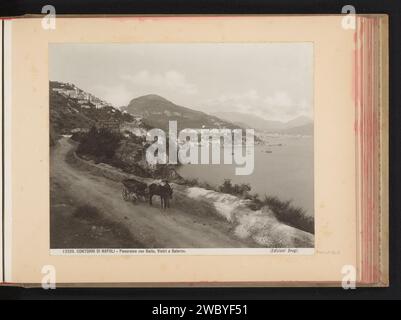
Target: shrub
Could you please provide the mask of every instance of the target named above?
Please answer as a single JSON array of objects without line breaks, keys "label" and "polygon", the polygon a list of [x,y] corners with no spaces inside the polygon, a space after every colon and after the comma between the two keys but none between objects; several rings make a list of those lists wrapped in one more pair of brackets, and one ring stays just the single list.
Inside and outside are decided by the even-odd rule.
[{"label": "shrub", "polygon": [[81,138],[81,141],[77,149],[77,153],[81,155],[90,155],[94,157],[99,160],[108,159],[108,160],[112,159],[117,149],[122,138],[121,134],[118,132],[114,132],[108,129],[104,128],[97,129],[96,127],[92,127],[86,135]]},{"label": "shrub", "polygon": [[275,215],[278,220],[289,225],[307,232],[314,234],[314,219],[306,214],[305,210],[299,207],[293,206],[290,201],[282,201],[276,197],[270,196],[266,196],[261,202],[262,206],[268,206],[272,211]]},{"label": "shrub", "polygon": [[72,134],[71,138],[73,141],[80,142],[86,135],[86,133],[82,132],[76,132]]},{"label": "shrub", "polygon": [[190,179],[192,178],[183,178],[180,180],[180,184],[182,184],[190,187],[199,186],[200,188],[200,184],[198,179],[196,178]]},{"label": "shrub", "polygon": [[251,186],[248,184],[237,184],[233,185],[230,179],[225,179],[222,185],[218,187],[218,191],[232,195],[245,197],[249,195],[249,193],[251,190]]},{"label": "shrub", "polygon": [[210,184],[206,182],[200,182],[199,185],[200,188],[204,188],[204,189],[216,191],[214,186],[213,186]]}]

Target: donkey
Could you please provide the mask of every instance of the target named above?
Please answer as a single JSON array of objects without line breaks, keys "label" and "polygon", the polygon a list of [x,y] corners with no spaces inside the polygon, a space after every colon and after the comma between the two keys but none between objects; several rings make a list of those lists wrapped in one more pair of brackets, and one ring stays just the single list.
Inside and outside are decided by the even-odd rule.
[{"label": "donkey", "polygon": [[149,185],[149,204],[152,205],[152,198],[155,194],[156,195],[160,196],[161,202],[161,209],[165,209],[170,207],[170,199],[172,199],[173,191],[173,190],[170,185],[166,182],[162,184],[153,183]]}]

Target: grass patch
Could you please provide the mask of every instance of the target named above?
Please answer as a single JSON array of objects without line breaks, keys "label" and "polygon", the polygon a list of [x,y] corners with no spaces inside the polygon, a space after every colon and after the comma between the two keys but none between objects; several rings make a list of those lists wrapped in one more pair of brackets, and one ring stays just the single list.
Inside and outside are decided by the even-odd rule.
[{"label": "grass patch", "polygon": [[103,216],[102,215],[99,210],[95,207],[90,205],[84,204],[86,205],[81,205],[77,207],[73,213],[73,217],[75,218],[87,220],[92,220],[99,219]]},{"label": "grass patch", "polygon": [[103,214],[102,210],[87,204],[75,198],[70,189],[65,187],[53,178],[51,178],[51,197],[50,222],[51,226],[50,231],[50,247],[53,249],[78,248],[143,248],[144,244],[133,236],[123,221],[115,221]]},{"label": "grass patch", "polygon": [[314,234],[314,221],[313,217],[307,215],[306,211],[300,207],[294,206],[291,201],[282,201],[278,198],[273,196],[265,196],[263,200],[261,200],[261,206],[268,206],[273,212],[278,220],[286,224],[304,231]]}]

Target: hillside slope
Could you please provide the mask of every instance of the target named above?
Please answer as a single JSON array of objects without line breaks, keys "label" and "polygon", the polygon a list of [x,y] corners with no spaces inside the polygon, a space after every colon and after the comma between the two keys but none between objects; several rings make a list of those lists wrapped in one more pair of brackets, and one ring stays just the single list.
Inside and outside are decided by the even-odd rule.
[{"label": "hillside slope", "polygon": [[133,115],[143,117],[143,121],[152,127],[159,128],[167,132],[169,121],[177,120],[178,130],[188,128],[196,129],[203,128],[230,128],[228,129],[240,128],[240,126],[205,113],[181,106],[177,105],[170,101],[160,96],[152,94],[133,99],[127,106],[121,109]]},{"label": "hillside slope", "polygon": [[[49,85],[50,126],[52,140],[56,135],[65,134],[70,134],[73,129],[88,129],[100,121],[113,121],[118,123],[132,122],[136,120],[132,116],[104,103],[99,105],[98,101],[102,101],[96,98],[71,84],[56,82],[51,81]],[[88,99],[89,95],[92,98]]]}]

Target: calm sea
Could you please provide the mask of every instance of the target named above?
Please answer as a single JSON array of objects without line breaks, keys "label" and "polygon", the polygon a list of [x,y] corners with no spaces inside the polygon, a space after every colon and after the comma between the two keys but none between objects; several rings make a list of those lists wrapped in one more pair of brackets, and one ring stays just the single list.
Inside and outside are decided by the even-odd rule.
[{"label": "calm sea", "polygon": [[309,215],[314,215],[314,177],[313,170],[314,166],[313,159],[313,137],[298,137],[277,136],[269,138],[268,144],[261,146],[255,146],[255,166],[253,174],[246,176],[235,176],[235,165],[187,165],[183,166],[179,169],[179,173],[184,177],[189,178],[195,178],[213,185],[220,185],[226,179],[230,179],[235,183],[249,183],[252,187],[252,192],[257,193],[261,195],[265,194],[278,197],[282,200],[292,200],[295,205],[300,206],[306,210]]}]

